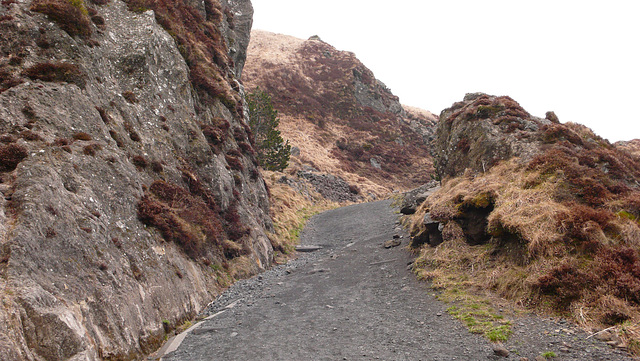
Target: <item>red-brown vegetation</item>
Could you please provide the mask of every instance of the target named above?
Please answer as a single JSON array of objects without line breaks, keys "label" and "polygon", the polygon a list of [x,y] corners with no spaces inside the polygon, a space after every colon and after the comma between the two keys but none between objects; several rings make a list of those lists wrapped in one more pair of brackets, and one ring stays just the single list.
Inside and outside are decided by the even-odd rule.
[{"label": "red-brown vegetation", "polygon": [[116,143],[117,147],[121,148],[124,146],[124,142],[120,135],[114,130],[109,130],[109,133],[111,137]]},{"label": "red-brown vegetation", "polygon": [[158,173],[162,173],[162,172],[164,169],[162,162],[158,161],[152,161],[151,164],[151,168],[153,172]]},{"label": "red-brown vegetation", "polygon": [[111,117],[109,115],[104,108],[96,106],[97,107],[95,107],[99,114],[102,120],[105,124],[110,124],[112,121]]},{"label": "red-brown vegetation", "polygon": [[136,142],[140,142],[141,138],[139,134],[134,128],[132,124],[128,121],[125,121],[123,125],[125,129],[128,133],[131,140]]},{"label": "red-brown vegetation", "polygon": [[93,138],[88,133],[84,132],[78,132],[73,135],[73,139],[83,141],[91,141]]},{"label": "red-brown vegetation", "polygon": [[39,63],[27,68],[22,71],[22,75],[30,79],[39,80],[50,82],[64,82],[73,83],[83,88],[85,84],[85,75],[76,64],[63,62],[52,63],[48,62],[46,63]]},{"label": "red-brown vegetation", "polygon": [[83,147],[83,154],[90,156],[95,156],[99,150],[100,151],[102,148],[102,146],[98,143],[93,143]]},{"label": "red-brown vegetation", "polygon": [[9,67],[4,65],[0,65],[0,93],[1,93],[19,84],[23,83],[23,80],[15,75],[13,70]]},{"label": "red-brown vegetation", "polygon": [[218,0],[208,0],[204,1],[206,16],[204,16],[187,1],[149,0],[126,0],[130,10],[137,11],[154,10],[157,21],[162,26],[174,37],[182,54],[190,69],[190,78],[196,90],[205,102],[215,99],[219,99],[231,110],[235,111],[237,100],[237,94],[230,85],[234,82],[231,73],[226,70],[233,64],[228,55],[226,44],[220,30],[224,17],[222,7]]},{"label": "red-brown vegetation", "polygon": [[132,104],[138,103],[139,101],[136,96],[132,91],[124,91],[126,92],[122,93],[123,99],[124,97],[126,101]]},{"label": "red-brown vegetation", "polygon": [[72,1],[66,0],[35,0],[32,4],[30,10],[43,14],[56,23],[71,36],[76,36],[89,37],[92,32],[91,22],[89,18],[88,13],[83,0],[76,0]]},{"label": "red-brown vegetation", "polygon": [[[441,190],[430,197],[415,217],[414,234],[424,231],[421,218],[428,209],[432,218],[444,223],[444,243],[438,246],[438,253],[426,246],[423,250],[424,264],[438,265],[446,258],[448,263],[435,271],[425,266],[424,274],[437,278],[444,268],[459,273],[472,273],[477,286],[490,288],[503,297],[548,311],[570,314],[584,326],[595,327],[611,326],[625,321],[640,322],[640,196],[640,164],[635,156],[610,144],[581,125],[537,122],[540,131],[529,134],[540,152],[528,162],[513,160],[503,162],[485,173],[472,176],[464,173],[445,181]],[[469,215],[464,204],[477,202],[490,192],[494,207],[485,217],[488,221],[485,227],[490,236],[483,249],[470,246],[470,234],[464,227],[463,219]],[[473,102],[460,104],[453,110],[470,122],[485,117],[494,120],[509,108],[482,96]],[[463,259],[478,258],[471,271]],[[505,132],[511,131],[508,124],[493,121]],[[465,151],[458,141],[458,150]]]},{"label": "red-brown vegetation", "polygon": [[28,153],[25,147],[14,143],[6,145],[0,145],[0,172],[13,171],[22,160],[28,156]]},{"label": "red-brown vegetation", "polygon": [[147,168],[148,164],[148,163],[145,157],[141,155],[136,155],[131,157],[131,161],[138,170],[141,170]]},{"label": "red-brown vegetation", "polygon": [[231,170],[241,171],[245,168],[240,158],[234,155],[229,154],[225,154],[225,159]]},{"label": "red-brown vegetation", "polygon": [[19,137],[27,141],[40,141],[44,139],[38,134],[30,130],[27,130],[20,132]]},{"label": "red-brown vegetation", "polygon": [[201,198],[176,185],[161,181],[155,181],[150,187],[138,204],[138,216],[142,222],[159,230],[165,240],[175,242],[192,258],[197,260],[203,257],[216,260],[221,263],[222,257],[220,247],[224,234],[218,214]]}]

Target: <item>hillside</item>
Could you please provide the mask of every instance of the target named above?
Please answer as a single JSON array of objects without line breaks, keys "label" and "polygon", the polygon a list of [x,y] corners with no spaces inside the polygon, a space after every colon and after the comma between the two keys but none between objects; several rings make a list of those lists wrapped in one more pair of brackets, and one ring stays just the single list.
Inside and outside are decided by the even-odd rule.
[{"label": "hillside", "polygon": [[640,157],[640,139],[634,139],[630,141],[622,141],[614,143],[614,145],[618,148],[626,151],[632,154],[637,157]]},{"label": "hillside", "polygon": [[32,1],[3,1],[0,5],[0,263],[0,360],[135,360],[156,349],[171,332],[196,315],[229,283],[256,273],[272,265],[273,249],[267,234],[273,231],[268,193],[252,152],[239,81],[254,11],[249,0],[172,1],[120,0],[36,0]]},{"label": "hillside", "polygon": [[423,110],[403,107],[396,96],[363,64],[352,53],[338,50],[316,37],[306,40],[263,31],[253,30],[242,80],[249,92],[258,87],[270,94],[281,119],[280,127],[283,137],[291,142],[301,153],[293,159],[290,174],[306,168],[341,177],[350,184],[359,187],[363,195],[383,195],[395,189],[408,189],[419,185],[429,180],[433,170],[428,143],[437,119],[433,114]]},{"label": "hillside", "polygon": [[420,249],[420,256],[414,268],[420,277],[433,280],[434,286],[452,292],[485,290],[518,306],[571,318],[583,327],[595,331],[613,326],[617,331],[609,340],[616,346],[638,352],[640,309],[640,158],[620,146],[614,146],[582,125],[571,123],[562,124],[550,114],[544,119],[532,116],[511,98],[478,94],[467,94],[464,100],[443,111],[436,132],[434,147],[436,169],[442,180],[441,189],[434,188],[412,218],[413,247]]}]

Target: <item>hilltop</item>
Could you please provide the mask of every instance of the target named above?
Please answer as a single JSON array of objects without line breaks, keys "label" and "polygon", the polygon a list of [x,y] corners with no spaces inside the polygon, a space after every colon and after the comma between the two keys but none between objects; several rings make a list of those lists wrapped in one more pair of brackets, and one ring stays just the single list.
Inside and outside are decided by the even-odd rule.
[{"label": "hilltop", "polygon": [[306,40],[264,31],[254,30],[251,35],[247,58],[242,80],[249,91],[258,87],[271,95],[275,108],[279,111],[281,132],[300,153],[294,157],[289,173],[294,173],[299,170],[308,169],[341,177],[350,184],[359,188],[364,196],[381,196],[394,190],[406,190],[417,186],[429,180],[433,170],[429,144],[437,117],[427,111],[402,106],[396,96],[351,52],[339,51],[316,36]]}]

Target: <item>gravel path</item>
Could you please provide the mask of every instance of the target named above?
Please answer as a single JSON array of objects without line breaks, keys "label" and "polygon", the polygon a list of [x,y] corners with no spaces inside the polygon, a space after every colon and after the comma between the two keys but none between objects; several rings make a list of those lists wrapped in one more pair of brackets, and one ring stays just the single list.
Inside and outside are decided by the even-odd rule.
[{"label": "gravel path", "polygon": [[[593,338],[586,340],[587,335],[567,324],[528,316],[514,321],[514,335],[504,346],[511,351],[508,357],[497,356],[492,349],[492,344],[480,336],[469,333],[460,322],[448,315],[445,310],[448,306],[436,300],[425,283],[417,281],[407,267],[412,261],[410,254],[402,248],[409,242],[398,224],[396,215],[389,200],[341,208],[323,213],[312,218],[302,234],[301,243],[305,245],[321,245],[322,249],[312,253],[306,253],[285,265],[277,267],[251,279],[238,282],[213,302],[204,313],[210,317],[188,333],[177,350],[163,357],[164,361],[211,360],[520,360],[525,357],[532,361],[543,352],[554,351],[558,357],[554,360],[632,360],[623,353]],[[385,249],[382,244],[398,236],[402,246]]]}]

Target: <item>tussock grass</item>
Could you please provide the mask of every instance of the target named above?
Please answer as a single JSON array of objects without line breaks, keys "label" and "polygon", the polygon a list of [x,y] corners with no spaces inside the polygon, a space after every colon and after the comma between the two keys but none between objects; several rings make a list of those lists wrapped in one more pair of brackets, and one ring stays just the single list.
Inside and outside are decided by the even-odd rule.
[{"label": "tussock grass", "polygon": [[292,253],[299,240],[299,236],[308,219],[315,214],[326,210],[336,208],[340,204],[327,200],[314,190],[312,186],[304,183],[300,185],[301,189],[296,189],[284,183],[278,182],[286,173],[262,170],[263,177],[270,191],[271,208],[271,212],[275,227],[275,233],[270,235],[272,245],[277,252],[276,258],[276,262],[281,262],[286,260]]},{"label": "tussock grass", "polygon": [[[443,243],[436,247],[424,246],[414,267],[417,276],[432,282],[434,288],[442,290],[442,297],[458,303],[455,315],[472,329],[482,324],[467,306],[476,294],[507,299],[512,305],[570,317],[586,329],[599,329],[615,325],[628,348],[637,353],[640,316],[640,229],[633,201],[640,191],[628,188],[624,191],[596,201],[594,197],[584,197],[584,190],[567,193],[567,187],[575,187],[590,170],[569,169],[565,166],[549,171],[548,167],[526,165],[515,159],[499,164],[484,174],[470,174],[446,180],[440,190],[429,197],[409,221],[414,236],[425,230],[422,221],[426,213],[443,224]],[[489,243],[473,246],[469,244],[461,227],[462,220],[469,209],[486,207],[488,202],[493,207],[487,218],[486,232],[490,237]],[[615,178],[607,186],[611,189],[623,183]],[[602,176],[594,171],[590,176],[594,179]],[[625,173],[619,179],[625,179]]]}]

